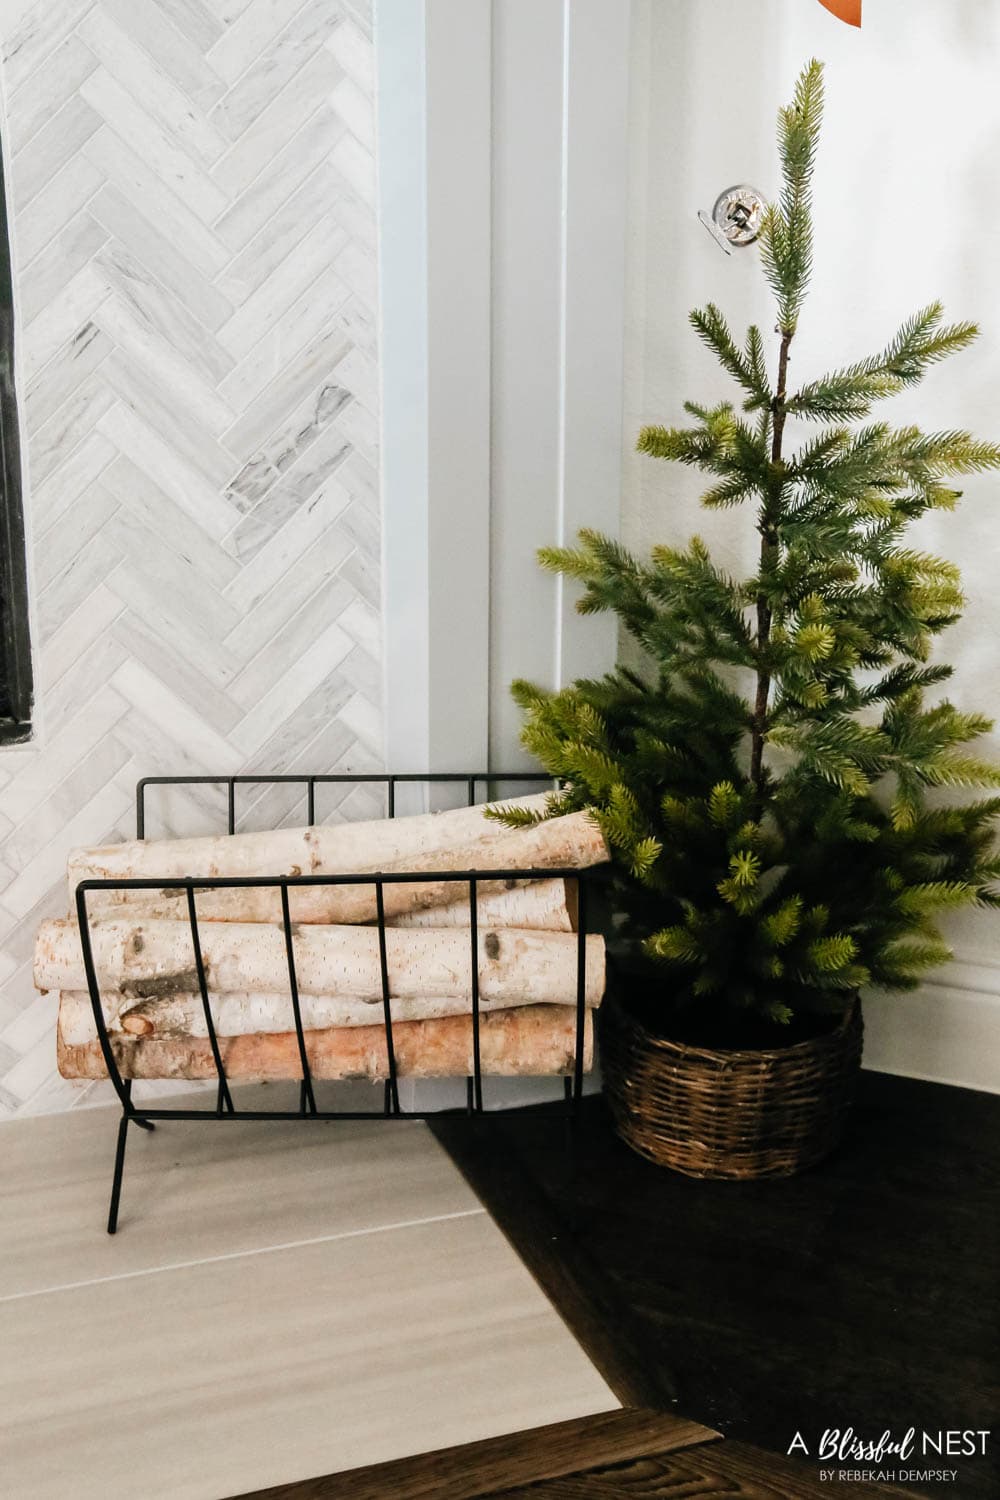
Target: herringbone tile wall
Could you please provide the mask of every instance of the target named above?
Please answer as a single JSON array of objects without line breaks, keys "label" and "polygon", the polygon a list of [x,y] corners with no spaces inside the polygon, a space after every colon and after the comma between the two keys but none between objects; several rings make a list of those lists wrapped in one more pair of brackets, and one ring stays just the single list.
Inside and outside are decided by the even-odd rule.
[{"label": "herringbone tile wall", "polygon": [[[381,711],[373,70],[369,0],[38,0],[1,39],[7,119],[3,142],[12,199],[20,396],[26,430],[39,743],[0,753],[0,1115],[63,1108],[80,1102],[82,1091],[54,1074],[54,999],[34,995],[29,960],[38,920],[67,907],[63,875],[68,848],[128,835],[137,776],[182,771],[374,769],[382,764]],[[209,794],[161,803],[174,832],[202,826],[223,804]],[[293,796],[246,795],[246,826],[303,817]],[[355,793],[352,815],[376,809]],[[320,815],[341,812],[331,797]]]}]

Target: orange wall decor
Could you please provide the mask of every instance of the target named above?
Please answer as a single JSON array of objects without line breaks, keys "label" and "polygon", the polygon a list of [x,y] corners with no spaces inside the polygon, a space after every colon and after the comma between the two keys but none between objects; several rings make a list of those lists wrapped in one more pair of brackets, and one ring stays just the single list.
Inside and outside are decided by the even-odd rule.
[{"label": "orange wall decor", "polygon": [[861,16],[862,0],[820,0],[821,4],[827,9],[842,20],[857,27],[861,27]]}]

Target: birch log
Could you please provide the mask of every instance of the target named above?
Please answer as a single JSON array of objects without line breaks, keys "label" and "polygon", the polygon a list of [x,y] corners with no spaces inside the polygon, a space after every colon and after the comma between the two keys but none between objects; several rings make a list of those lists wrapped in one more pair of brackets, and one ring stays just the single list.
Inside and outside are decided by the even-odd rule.
[{"label": "birch log", "polygon": [[[80,880],[158,877],[332,874],[375,869],[413,855],[474,839],[493,827],[485,818],[486,803],[432,814],[311,827],[171,840],[137,841],[71,852],[67,868],[70,900]],[[544,810],[547,792],[509,800],[501,805]],[[106,899],[123,901],[136,893],[104,892]]]},{"label": "birch log", "polygon": [[[567,932],[576,931],[578,906],[576,881],[553,879],[511,883],[512,888],[478,893],[477,916],[481,925]],[[237,921],[280,920],[280,896],[276,907],[273,891],[261,899],[261,891],[238,891],[197,893],[198,920],[211,921],[228,920]],[[464,884],[451,886],[451,894],[460,889],[463,898],[445,905],[428,907],[387,917],[387,925],[398,927],[470,927],[469,898]],[[162,920],[187,920],[186,896],[127,904],[127,917],[133,921]],[[290,912],[294,921],[303,921],[297,890],[290,890]],[[218,898],[223,895],[239,898],[221,905]],[[97,914],[109,915],[109,908],[97,907]]]},{"label": "birch log", "polygon": [[[208,1036],[201,995],[179,993],[138,1001],[118,993],[104,993],[101,998],[107,1030],[139,1037],[175,1038]],[[279,1033],[295,1028],[290,994],[287,990],[273,993],[209,992],[214,1029],[219,1036]],[[382,1024],[382,1000],[367,1000],[353,995],[300,995],[300,1011],[304,1030],[314,1030]],[[391,998],[391,1015],[394,1023],[471,1014],[469,995]],[[96,1040],[97,1034],[89,992],[63,992],[60,1003],[64,1039],[74,1045]],[[479,1001],[483,1015],[517,1007],[506,995]],[[575,995],[567,994],[565,1003],[575,1005]]]},{"label": "birch log", "polygon": [[[480,1019],[482,1073],[501,1076],[566,1074],[573,1070],[576,1032],[575,1014],[565,1006],[539,1005],[485,1015]],[[472,1024],[468,1016],[403,1023],[392,1029],[398,1074],[411,1077],[468,1076],[473,1073]],[[382,1081],[388,1076],[385,1031],[381,1025],[306,1032],[305,1043],[312,1076],[318,1080],[358,1078]],[[162,1079],[214,1079],[216,1074],[209,1041],[198,1038],[164,1040],[115,1035],[111,1043],[118,1066],[125,1078]],[[301,1071],[296,1034],[287,1032],[219,1038],[218,1044],[225,1072],[229,1080],[262,1081],[298,1079]],[[59,1072],[66,1078],[103,1078],[107,1074],[97,1041],[74,1045],[64,1037],[61,1011],[56,1043]],[[590,1011],[585,1018],[584,1068],[589,1071],[593,1060],[593,1025]]]},{"label": "birch log", "polygon": [[[339,873],[448,871],[465,870],[588,868],[608,860],[607,842],[587,811],[560,816],[524,829],[501,829],[458,844],[407,854],[393,861],[355,857]],[[355,924],[375,921],[377,908],[374,885],[352,885],[292,887],[289,892],[290,911],[294,922]],[[198,892],[198,914],[207,922],[278,922],[281,918],[280,890],[272,887],[245,887]],[[384,885],[384,908],[388,918],[456,903],[456,882],[433,881]],[[87,902],[99,911],[120,902],[100,903],[99,896],[144,898],[143,914],[177,920],[186,914],[186,896],[168,892],[94,892]],[[516,888],[516,879],[481,881],[482,896],[497,896]],[[146,878],[170,878],[163,869]],[[268,876],[280,873],[273,867],[262,872]],[[125,873],[112,878],[133,878]]]},{"label": "birch log", "polygon": [[[139,922],[109,917],[91,923],[91,942],[100,989],[142,999],[199,990],[190,930],[186,922],[160,921]],[[578,937],[572,934],[486,928],[478,932],[478,971],[482,999],[506,998],[516,1004],[561,1003],[576,995]],[[302,994],[351,996],[379,1000],[382,995],[379,936],[376,929],[319,925],[293,929],[297,985]],[[201,928],[201,948],[209,991],[287,992],[289,975],[284,933],[281,925],[216,923]],[[387,929],[385,936],[391,994],[405,999],[433,996],[468,997],[471,981],[470,935],[459,929]],[[88,989],[76,923],[51,918],[40,925],[35,952],[35,986],[41,990],[78,991]],[[604,991],[604,943],[599,935],[586,936],[586,1003],[596,1005]]]}]

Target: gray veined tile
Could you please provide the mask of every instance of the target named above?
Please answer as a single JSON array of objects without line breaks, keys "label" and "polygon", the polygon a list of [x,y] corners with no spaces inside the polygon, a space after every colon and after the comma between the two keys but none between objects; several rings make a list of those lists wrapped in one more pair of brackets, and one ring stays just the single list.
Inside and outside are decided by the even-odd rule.
[{"label": "gray veined tile", "polygon": [[169,132],[121,86],[103,65],[83,83],[80,95],[112,130],[141,154],[155,174],[179,197],[194,214],[209,224],[229,206],[230,198],[181,145],[175,135]]},{"label": "gray veined tile", "polygon": [[332,164],[374,217],[376,207],[376,167],[374,155],[350,131],[345,131],[338,140],[331,154]]},{"label": "gray veined tile", "polygon": [[107,239],[106,231],[85,211],[75,217],[21,277],[20,294],[21,313],[25,325],[29,325],[39,313],[52,304],[72,278],[87,265]]},{"label": "gray veined tile", "polygon": [[[42,851],[49,842],[59,837],[62,830],[78,809],[96,796],[130,758],[130,752],[110,735],[88,750],[81,750],[70,772],[43,802],[27,816],[5,840],[4,846],[19,869],[23,868]],[[47,1006],[43,1034],[51,1034],[51,1001]]]},{"label": "gray veined tile", "polygon": [[295,569],[291,576],[282,575],[278,582],[264,592],[254,607],[241,621],[234,635],[234,645],[247,661],[264,649],[282,628],[299,601],[308,600],[322,585],[334,598],[332,619],[338,606],[342,610],[352,601],[353,592],[347,583],[336,576],[336,569],[353,548],[349,541],[337,539],[335,535],[324,536],[321,545],[311,547],[291,565]]},{"label": "gray veined tile", "polygon": [[191,607],[190,589],[182,589],[176,594],[150,589],[147,573],[130,560],[118,567],[108,586],[123,608],[128,608],[145,622],[148,630],[162,640],[169,640],[175,650],[182,653],[193,671],[219,691],[224,691],[232,677],[243,663],[243,657],[206,631],[201,613]]},{"label": "gray veined tile", "polygon": [[155,213],[159,232],[174,244],[183,247],[183,253],[203,276],[211,279],[229,260],[229,251],[217,236],[153,171],[131,146],[106,125],[86,141],[83,151],[84,157],[101,171],[122,193],[140,213]]},{"label": "gray veined tile", "polygon": [[204,167],[213,164],[226,148],[226,141],[199,106],[154,64],[154,60],[106,13],[97,6],[80,23],[79,34],[100,63],[142,110],[158,123],[171,139]]},{"label": "gray veined tile", "polygon": [[24,421],[29,433],[33,432],[51,417],[72,394],[81,382],[96,369],[113,347],[112,342],[92,323],[87,323],[26,391],[23,400]]},{"label": "gray veined tile", "polygon": [[63,105],[78,89],[81,83],[98,64],[77,33],[72,33],[45,59],[45,63],[22,94],[10,101],[8,147],[10,153],[15,156],[31,138]]},{"label": "gray veined tile", "polygon": [[319,221],[218,332],[218,340],[236,360],[244,356],[294,302],[329,266],[331,257],[347,238],[327,214]]},{"label": "gray veined tile", "polygon": [[14,30],[2,43],[5,89],[11,108],[18,91],[53,52],[89,4],[91,0],[36,0],[35,4],[25,11]]},{"label": "gray veined tile", "polygon": [[222,290],[211,282],[181,247],[173,236],[164,233],[158,202],[146,203],[142,212],[115,185],[105,184],[88,205],[89,212],[112,235],[121,242],[130,255],[143,265],[181,302],[196,321],[213,333],[232,315],[234,308]]},{"label": "gray veined tile", "polygon": [[274,724],[286,718],[304,698],[325,679],[353,646],[350,638],[334,620],[308,647],[300,657],[289,664],[285,673],[263,698],[253,706],[230,737],[245,758],[250,758],[273,733]]},{"label": "gray veined tile", "polygon": [[79,93],[75,93],[67,102],[31,139],[11,164],[14,204],[20,214],[50,180],[80,149],[87,139],[97,131],[101,122],[100,117]]},{"label": "gray veined tile", "polygon": [[29,441],[30,474],[34,483],[42,483],[89,433],[97,421],[115,404],[116,398],[105,382],[102,369],[98,369],[84,380],[67,400],[59,412],[31,435]]},{"label": "gray veined tile", "polygon": [[129,36],[153,58],[159,68],[171,78],[176,85],[203,109],[208,110],[225,91],[226,84],[206,60],[200,47],[196,46],[173,21],[158,0],[101,0],[102,7]]},{"label": "gray veined tile", "polygon": [[[307,435],[315,430],[315,441],[307,447],[298,459],[236,526],[226,545],[246,565],[271,537],[293,519],[321,488],[327,486],[352,452],[352,445],[334,418],[347,402],[346,394],[337,386],[326,386],[313,407],[319,415],[314,425],[308,412],[304,413],[300,433]],[[324,409],[324,399],[330,404],[329,420]],[[342,505],[346,501],[338,496],[337,503]]]},{"label": "gray veined tile", "polygon": [[[174,357],[185,361],[208,382],[213,384],[233,368],[234,359],[220,340],[201,326],[181,301],[165,289],[145,265],[116,240],[110,240],[94,260],[113,292],[123,302],[123,308],[173,351]],[[121,325],[121,315],[112,311],[107,315]]]},{"label": "gray veined tile", "polygon": [[139,662],[130,658],[123,662],[111,679],[115,687],[163,738],[172,751],[179,746],[205,764],[212,766],[216,774],[228,774],[239,769],[242,757],[237,747],[228,739],[223,737],[200,717],[197,710]]},{"label": "gray veined tile", "polygon": [[285,597],[292,591],[292,576],[285,578],[290,569],[295,569],[294,578],[298,580],[301,573],[307,581],[309,568],[325,568],[329,565],[324,554],[331,543],[336,547],[338,536],[335,523],[340,513],[351,502],[349,493],[333,478],[323,485],[249,561],[242,565],[224,591],[249,629],[255,612],[270,594]]},{"label": "gray veined tile", "polygon": [[270,217],[321,161],[326,160],[344,128],[325,103],[310,118],[280,152],[262,164],[259,174],[214,226],[216,234],[235,254],[266,224]]},{"label": "gray veined tile", "polygon": [[374,608],[381,608],[381,570],[378,556],[356,547],[342,565],[339,571],[342,577]]},{"label": "gray veined tile", "polygon": [[[125,710],[124,701],[109,688],[104,688],[83,705],[73,724],[48,741],[46,757],[37,757],[20,771],[0,793],[0,813],[18,822],[29,815],[71,772],[81,754],[87,754],[96,745],[108,736]],[[31,950],[26,942],[24,947],[25,957]]]},{"label": "gray veined tile", "polygon": [[[95,642],[107,633],[123,606],[103,582],[90,592],[73,613],[67,615],[46,642],[40,656],[39,687],[48,696],[49,691],[59,680]],[[55,754],[51,747],[54,741],[49,738],[42,763],[46,769],[55,762]]]},{"label": "gray veined tile", "polygon": [[377,264],[363,246],[349,239],[345,246],[337,253],[334,263],[337,273],[351,288],[366,306],[373,307],[378,303]]},{"label": "gray veined tile", "polygon": [[15,269],[22,273],[81,210],[88,205],[102,185],[104,175],[82,156],[75,156],[61,168],[24,211],[17,215],[11,227]]},{"label": "gray veined tile", "polygon": [[107,279],[95,263],[91,260],[71,279],[57,296],[44,308],[24,330],[21,342],[21,365],[23,378],[30,383],[55,355],[90,322],[108,291]]},{"label": "gray veined tile", "polygon": [[[122,815],[128,804],[128,798],[112,783],[107,783],[88,802],[81,806],[64,826],[58,839],[50,841],[19,873],[17,878],[4,893],[4,904],[19,916],[25,917],[34,905],[56,886],[60,886],[60,896],[64,894],[66,848],[100,842]],[[49,1066],[54,1071],[51,1036],[41,1042],[50,1061]]]},{"label": "gray veined tile", "polygon": [[334,325],[322,330],[298,355],[287,361],[278,376],[246,408],[238,420],[227,429],[223,439],[230,451],[243,458],[258,451],[275,452],[275,466],[279,471],[288,467],[300,450],[292,435],[300,425],[299,409],[303,400],[332,382],[337,366],[351,350],[347,339]]},{"label": "gray veined tile", "polygon": [[322,43],[327,40],[336,24],[336,15],[328,0],[307,0],[271,44],[259,53],[216,106],[212,115],[213,121],[231,142],[236,142],[292,79]]},{"label": "gray veined tile", "polygon": [[378,424],[376,416],[359,401],[353,400],[344,407],[338,420],[345,437],[371,465],[377,464],[378,436]]}]

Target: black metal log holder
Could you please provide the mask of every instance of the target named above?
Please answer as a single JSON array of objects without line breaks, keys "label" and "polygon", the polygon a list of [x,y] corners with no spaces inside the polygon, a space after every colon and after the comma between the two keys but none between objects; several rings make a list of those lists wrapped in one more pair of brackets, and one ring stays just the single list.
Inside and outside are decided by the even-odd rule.
[{"label": "black metal log holder", "polygon": [[[529,880],[576,879],[578,891],[575,1049],[572,1075],[563,1077],[567,1110],[572,1111],[582,1097],[586,1007],[586,947],[587,925],[585,873],[572,867],[418,872],[371,872],[318,875],[242,877],[93,879],[80,882],[76,889],[76,907],[84,966],[102,1055],[121,1105],[107,1229],[113,1235],[117,1228],[128,1128],[131,1123],[150,1131],[162,1120],[290,1120],[423,1119],[442,1111],[404,1110],[400,1107],[387,960],[384,896],[385,886],[429,881],[453,883],[464,890],[469,903],[471,963],[470,1005],[473,1039],[473,1072],[466,1080],[466,1113],[483,1114],[483,1083],[481,1066],[477,904],[478,886],[483,880]],[[90,891],[145,890],[185,892],[196,975],[217,1079],[215,1106],[203,1109],[137,1106],[132,1099],[132,1081],[121,1074],[105,1021],[92,948],[87,898]],[[374,887],[387,1063],[382,1110],[332,1111],[317,1108],[301,1016],[295,961],[293,925],[289,913],[289,890],[302,886],[363,885]],[[290,1006],[301,1067],[298,1110],[252,1110],[235,1108],[215,1031],[202,955],[196,892],[240,887],[279,890],[287,958]],[[545,783],[551,779],[530,772],[511,773],[449,773],[198,776],[145,777],[136,785],[136,837],[144,839],[146,790],[150,786],[206,785],[227,789],[227,832],[236,832],[236,788],[241,785],[301,784],[306,788],[308,825],[315,824],[317,784],[380,784],[386,788],[388,817],[396,816],[396,791],[399,784],[465,784],[468,806],[476,802],[477,789],[499,783]]]}]

